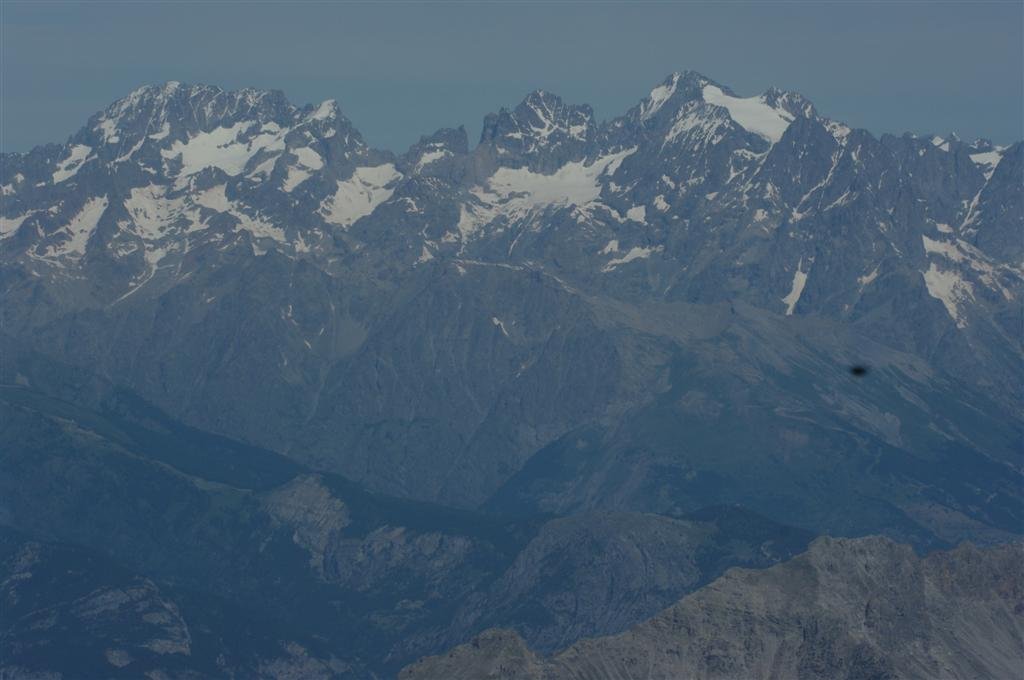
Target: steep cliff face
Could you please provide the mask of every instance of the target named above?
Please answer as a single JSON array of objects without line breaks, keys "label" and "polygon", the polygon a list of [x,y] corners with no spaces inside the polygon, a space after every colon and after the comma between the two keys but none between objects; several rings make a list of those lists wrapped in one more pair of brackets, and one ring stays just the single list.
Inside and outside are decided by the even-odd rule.
[{"label": "steep cliff face", "polygon": [[919,558],[911,549],[881,538],[845,539],[820,538],[802,555],[764,571],[734,570],[647,621],[619,635],[582,641],[548,658],[532,652],[514,631],[493,629],[442,656],[425,659],[401,672],[403,680],[437,678],[554,679],[722,678],[1015,678],[1024,663],[1024,569],[1020,544],[980,550],[969,545]]}]

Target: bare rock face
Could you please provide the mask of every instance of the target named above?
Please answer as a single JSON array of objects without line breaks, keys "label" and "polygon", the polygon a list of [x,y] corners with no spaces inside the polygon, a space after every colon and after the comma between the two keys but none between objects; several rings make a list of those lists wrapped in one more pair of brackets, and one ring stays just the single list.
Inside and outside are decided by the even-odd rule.
[{"label": "bare rock face", "polygon": [[402,671],[399,677],[403,680],[424,680],[438,678],[447,678],[451,680],[533,680],[545,677],[546,668],[542,660],[532,651],[515,631],[507,629],[491,629],[482,633],[470,642],[455,648],[445,655],[426,659]]},{"label": "bare rock face", "polygon": [[623,679],[632,678],[1002,678],[1017,677],[1024,664],[1024,572],[1020,545],[1008,545],[981,550],[970,545],[920,558],[911,549],[883,538],[817,539],[806,554],[764,571],[736,569],[644,623],[620,635],[582,641],[550,658],[540,659],[527,649],[516,632],[493,630],[445,655],[425,659],[401,672],[402,680],[437,678]]},{"label": "bare rock face", "polygon": [[270,494],[266,503],[267,512],[276,520],[293,528],[293,542],[310,553],[310,565],[320,576],[324,576],[325,554],[330,544],[350,522],[346,505],[339,499],[335,497],[316,475],[303,475]]},{"label": "bare rock face", "polygon": [[359,590],[386,587],[386,580],[401,571],[435,588],[444,581],[451,571],[462,566],[474,548],[472,541],[464,536],[452,536],[439,532],[418,534],[403,527],[385,526],[375,530],[362,540],[347,540],[334,547],[331,564],[331,578]]},{"label": "bare rock face", "polygon": [[[190,664],[193,650],[192,634],[176,603],[152,581],[144,577],[118,574],[116,569],[86,573],[94,566],[90,563],[83,565],[74,552],[56,550],[53,546],[34,541],[23,541],[0,562],[0,608],[4,612],[0,629],[3,653],[0,657],[0,677],[52,677],[20,664],[49,655],[61,655],[73,661],[87,648],[101,648],[109,673],[126,667],[139,660],[156,666]],[[11,538],[6,534],[0,539],[6,552]]]},{"label": "bare rock face", "polygon": [[480,627],[497,625],[516,626],[532,648],[544,653],[556,651],[581,638],[619,632],[657,612],[675,598],[666,594],[687,592],[698,586],[703,572],[696,561],[716,530],[709,524],[636,513],[600,513],[558,519],[547,522],[493,587],[483,602],[470,600],[462,613]]},{"label": "bare rock face", "polygon": [[294,642],[281,643],[280,655],[274,658],[266,660],[258,666],[260,677],[272,678],[276,680],[327,680],[338,677],[352,670],[348,665],[335,659],[320,659],[310,654],[309,650]]},{"label": "bare rock face", "polygon": [[72,678],[121,678],[182,679],[224,677],[288,680],[368,676],[367,672],[320,650],[281,636],[278,630],[242,616],[232,620],[229,628],[224,623],[231,613],[216,596],[199,596],[130,572],[101,555],[76,546],[32,540],[6,527],[0,529],[0,678],[23,680],[58,680]]},{"label": "bare rock face", "polygon": [[350,537],[342,531],[352,524],[349,507],[325,484],[321,475],[303,474],[270,493],[265,500],[265,509],[276,521],[292,530],[292,541],[309,554],[310,566],[320,579],[362,591],[379,587],[399,571],[407,578],[421,579],[434,589],[468,558],[475,546],[469,538],[437,532],[418,533],[403,526],[382,525],[361,536]]}]

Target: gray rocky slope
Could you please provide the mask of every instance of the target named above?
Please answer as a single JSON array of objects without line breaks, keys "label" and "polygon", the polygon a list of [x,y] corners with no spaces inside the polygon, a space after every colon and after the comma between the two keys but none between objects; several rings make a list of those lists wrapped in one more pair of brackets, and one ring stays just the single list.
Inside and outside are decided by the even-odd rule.
[{"label": "gray rocky slope", "polygon": [[549,658],[534,654],[514,631],[493,629],[442,656],[425,659],[401,672],[402,680],[469,679],[543,680],[568,679],[721,679],[1016,678],[1024,665],[1024,570],[1020,545],[983,549],[968,546],[919,558],[910,549],[879,537],[856,539],[817,539],[805,554],[764,571],[735,570],[636,627],[614,637],[585,640]]}]

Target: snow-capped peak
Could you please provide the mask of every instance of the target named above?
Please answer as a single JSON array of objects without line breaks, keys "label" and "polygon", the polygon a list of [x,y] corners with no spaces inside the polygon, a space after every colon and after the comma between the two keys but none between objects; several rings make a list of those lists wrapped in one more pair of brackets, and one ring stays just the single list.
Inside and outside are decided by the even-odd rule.
[{"label": "snow-capped peak", "polygon": [[577,139],[584,139],[593,121],[593,113],[589,105],[568,105],[558,96],[543,90],[536,90],[528,95],[514,111],[515,118],[526,126],[529,135],[545,139],[554,135],[562,134]]},{"label": "snow-capped peak", "polygon": [[464,127],[454,129],[445,128],[437,131],[431,135],[422,137],[418,143],[412,146],[403,158],[406,165],[412,169],[413,174],[432,173],[444,167],[444,163],[438,162],[468,153],[468,140]]},{"label": "snow-capped peak", "polygon": [[336,118],[340,115],[340,109],[335,99],[328,99],[324,101],[310,114],[309,119],[314,120],[332,120]]},{"label": "snow-capped peak", "polygon": [[[592,138],[597,128],[594,122],[593,111],[590,106],[567,104],[558,96],[542,90],[537,90],[529,94],[514,110],[502,109],[485,117],[480,143],[493,149],[499,163],[519,165],[524,161],[524,155],[539,153],[562,155],[562,150],[575,157],[585,143]],[[538,161],[538,157],[525,162]]]},{"label": "snow-capped peak", "polygon": [[639,107],[633,110],[633,114],[641,122],[645,122],[653,118],[663,111],[674,111],[687,102],[699,97],[700,88],[712,81],[699,73],[687,70],[670,74],[663,82],[651,90],[649,95],[640,102]]},{"label": "snow-capped peak", "polygon": [[677,72],[672,74],[661,84],[653,89],[647,98],[641,103],[640,114],[641,120],[647,120],[661,109],[664,105],[674,94],[680,78],[681,74]]}]

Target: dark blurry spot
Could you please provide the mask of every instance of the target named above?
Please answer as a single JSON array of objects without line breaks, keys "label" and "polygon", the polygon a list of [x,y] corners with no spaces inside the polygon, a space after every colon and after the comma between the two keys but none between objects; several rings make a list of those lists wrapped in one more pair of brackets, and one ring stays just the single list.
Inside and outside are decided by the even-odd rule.
[{"label": "dark blurry spot", "polygon": [[867,374],[869,370],[868,366],[862,365],[855,365],[850,367],[850,373],[855,376],[861,377]]}]

